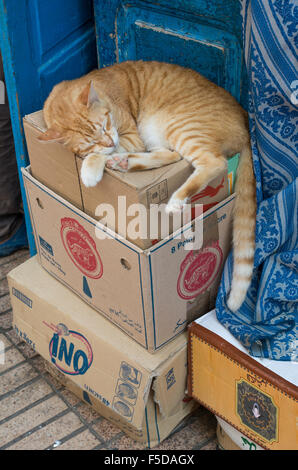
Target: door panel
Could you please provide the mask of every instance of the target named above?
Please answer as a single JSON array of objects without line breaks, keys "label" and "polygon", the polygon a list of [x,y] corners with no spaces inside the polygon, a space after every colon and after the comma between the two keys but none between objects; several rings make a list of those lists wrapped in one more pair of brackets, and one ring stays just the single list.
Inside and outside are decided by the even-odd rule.
[{"label": "door panel", "polygon": [[76,78],[97,67],[97,59],[93,7],[93,0],[17,0],[0,0],[0,44],[3,60],[15,145],[18,166],[28,235],[31,253],[35,253],[35,246],[20,169],[29,163],[22,125],[23,116],[42,108],[44,101],[54,85],[62,80]]},{"label": "door panel", "polygon": [[72,0],[72,2],[61,2],[61,0],[52,0],[48,3],[43,0],[30,0],[27,5],[28,24],[30,25],[28,32],[33,45],[38,56],[38,62],[45,60],[51,56],[53,49],[58,50],[63,42],[64,47],[68,43],[70,43],[87,28],[90,21],[92,10],[92,4],[89,0],[83,4],[81,0]]},{"label": "door panel", "polygon": [[149,60],[158,60],[177,64],[191,68],[201,73],[214,82],[230,91],[236,98],[240,99],[241,65],[241,51],[236,37],[211,25],[207,26],[198,22],[192,22],[180,17],[175,17],[139,8],[128,7],[120,9],[117,17],[118,61],[138,59]]},{"label": "door panel", "polygon": [[48,2],[41,0],[29,0],[27,11],[27,19],[29,40],[32,47],[31,52],[32,62],[35,66],[36,77],[41,92],[40,97],[43,103],[54,85],[60,81],[78,77],[90,69],[90,66],[97,67],[94,28],[92,18],[92,1],[73,0],[62,3],[58,0],[52,0]]},{"label": "door panel", "polygon": [[242,22],[240,12],[240,1],[234,0],[160,0],[156,2],[149,0],[128,1],[124,0],[111,0],[107,3],[100,0],[94,0],[94,5],[97,33],[98,62],[102,68],[113,63],[130,59],[157,60],[174,63],[193,68],[229,91],[246,109],[247,105],[246,96],[246,73],[243,63],[243,58],[241,38]]}]

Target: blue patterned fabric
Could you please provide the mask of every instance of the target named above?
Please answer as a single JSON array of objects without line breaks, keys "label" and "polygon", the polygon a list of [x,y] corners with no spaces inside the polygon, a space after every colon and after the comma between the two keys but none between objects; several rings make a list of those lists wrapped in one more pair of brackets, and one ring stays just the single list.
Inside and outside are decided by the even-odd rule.
[{"label": "blue patterned fabric", "polygon": [[255,268],[253,279],[245,301],[237,313],[232,313],[225,304],[231,284],[233,257],[231,252],[226,262],[217,298],[216,307],[217,318],[248,350],[251,355],[286,361],[298,361],[298,206],[298,143],[297,124],[298,84],[297,61],[298,39],[297,29],[298,21],[298,5],[296,0],[242,0],[243,34],[243,46],[249,81],[249,116],[255,175],[257,184],[257,209]]}]

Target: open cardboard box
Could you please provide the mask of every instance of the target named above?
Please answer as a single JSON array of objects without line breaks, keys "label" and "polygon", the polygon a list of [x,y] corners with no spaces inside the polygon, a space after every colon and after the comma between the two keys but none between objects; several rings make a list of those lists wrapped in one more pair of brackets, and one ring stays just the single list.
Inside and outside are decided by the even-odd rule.
[{"label": "open cardboard box", "polygon": [[[81,181],[80,174],[82,159],[68,150],[61,143],[47,142],[41,142],[38,138],[46,129],[42,111],[38,111],[24,117],[23,121],[31,168],[32,176],[50,189],[93,218],[98,220],[105,216],[100,212],[95,211],[101,203],[110,204],[115,210],[115,219],[109,227],[142,249],[147,249],[164,237],[161,221],[161,217],[165,217],[164,207],[173,192],[184,183],[193,171],[193,167],[185,160],[153,170],[129,172],[125,173],[106,169],[102,180],[96,187],[86,188]],[[238,154],[228,160],[228,165],[226,170],[212,181],[202,192],[193,196],[191,202],[193,207],[189,217],[197,215],[195,204],[203,204],[202,210],[206,211],[230,195],[233,189],[239,154]],[[146,212],[145,219],[149,234],[150,218],[150,205],[158,204],[161,215],[157,227],[155,237],[133,235],[133,239],[127,230],[127,226],[134,221],[134,215],[127,215],[125,224],[118,222],[119,215],[123,210],[123,206],[118,200],[118,196],[125,196],[125,207],[133,207],[133,204],[141,204]],[[181,226],[181,219],[169,217],[170,234]],[[183,220],[185,224],[189,220]]]},{"label": "open cardboard box", "polygon": [[[188,345],[189,353],[188,393],[201,404],[213,412],[217,417],[222,427],[233,437],[234,441],[243,443],[242,448],[260,448],[272,450],[297,450],[298,436],[297,420],[298,416],[298,369],[297,362],[285,361],[277,361],[264,358],[251,357],[240,342],[217,320],[215,311],[211,311],[199,318],[189,326],[189,341]],[[241,435],[247,436],[246,442],[241,439]]]},{"label": "open cardboard box", "polygon": [[9,272],[8,278],[13,314],[13,327],[20,338],[25,341],[47,361],[65,385],[102,415],[113,422],[133,438],[147,446],[152,447],[162,441],[197,405],[194,400],[189,399],[186,395],[187,371],[187,333],[183,333],[154,355],[150,354],[110,322],[96,312],[76,295],[47,273],[38,263],[36,256]]},{"label": "open cardboard box", "polygon": [[[117,325],[126,333],[151,352],[157,351],[184,330],[189,322],[213,308],[224,262],[230,249],[232,212],[234,199],[233,194],[149,249],[143,250],[101,224],[55,193],[33,177],[29,168],[22,170],[39,260],[42,266],[51,274],[71,289],[95,309]],[[198,242],[198,248],[192,247]]]}]

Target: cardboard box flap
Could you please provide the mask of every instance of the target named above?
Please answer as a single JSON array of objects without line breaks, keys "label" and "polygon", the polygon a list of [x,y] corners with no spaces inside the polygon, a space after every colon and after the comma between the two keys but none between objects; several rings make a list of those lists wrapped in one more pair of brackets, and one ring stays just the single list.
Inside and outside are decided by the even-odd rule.
[{"label": "cardboard box flap", "polygon": [[183,353],[170,357],[159,369],[153,379],[152,388],[154,392],[154,400],[159,407],[160,413],[164,416],[170,416],[176,412],[177,406],[183,401],[187,400],[186,392],[187,384],[186,378],[187,376],[187,352],[186,349]]},{"label": "cardboard box flap", "polygon": [[[17,305],[18,327],[24,331],[32,343],[43,345],[41,350],[37,348],[43,357],[55,364],[66,374],[70,373],[91,396],[99,397],[121,416],[127,417],[134,426],[141,429],[145,410],[153,379],[166,376],[172,361],[183,351],[183,358],[186,353],[187,336],[186,331],[153,356],[141,346],[132,340],[117,327],[96,312],[77,296],[46,272],[38,263],[37,257],[33,257],[10,272],[8,278],[11,292],[12,306]],[[84,369],[82,373],[76,374],[71,371],[70,342],[75,344],[79,337],[80,350],[86,350],[90,359],[85,370],[79,361],[79,370]],[[161,407],[165,413],[168,409],[161,400]],[[65,337],[64,350],[60,348]],[[91,380],[87,380],[91,373]],[[121,398],[127,396],[126,400]]]},{"label": "cardboard box flap", "polygon": [[50,188],[55,190],[58,194],[64,197],[77,207],[83,209],[83,204],[81,192],[78,180],[76,162],[74,154],[60,143],[53,141],[49,142],[41,141],[37,138],[46,130],[46,125],[44,121],[42,111],[38,111],[23,118],[24,125],[24,129],[30,162],[32,165],[32,172],[35,177],[38,176],[39,181],[44,184],[48,184]]},{"label": "cardboard box flap", "polygon": [[45,123],[42,110],[40,110],[33,113],[24,116],[24,120],[37,129],[43,132],[45,132],[47,129],[46,123]]}]

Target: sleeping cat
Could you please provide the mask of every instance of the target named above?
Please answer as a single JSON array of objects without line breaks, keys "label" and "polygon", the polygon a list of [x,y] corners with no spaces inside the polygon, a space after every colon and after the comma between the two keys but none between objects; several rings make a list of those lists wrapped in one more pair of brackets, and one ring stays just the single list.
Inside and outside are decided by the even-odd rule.
[{"label": "sleeping cat", "polygon": [[231,95],[193,70],[176,65],[156,62],[128,61],[95,71],[75,80],[62,82],[54,87],[44,105],[44,118],[48,129],[41,139],[47,141],[59,141],[73,152],[84,157],[81,173],[82,182],[86,187],[94,186],[101,180],[105,166],[122,171],[131,171],[157,168],[177,161],[182,157],[193,165],[194,171],[184,184],[173,193],[167,205],[167,212],[181,211],[186,202],[226,168],[228,157],[240,152],[240,160],[237,174],[233,229],[234,265],[232,286],[228,301],[229,308],[234,312],[241,306],[251,281],[254,260],[256,203],[255,186],[248,126],[247,114]]}]

